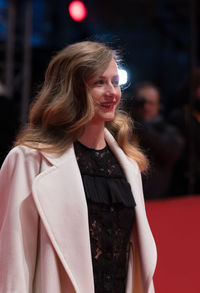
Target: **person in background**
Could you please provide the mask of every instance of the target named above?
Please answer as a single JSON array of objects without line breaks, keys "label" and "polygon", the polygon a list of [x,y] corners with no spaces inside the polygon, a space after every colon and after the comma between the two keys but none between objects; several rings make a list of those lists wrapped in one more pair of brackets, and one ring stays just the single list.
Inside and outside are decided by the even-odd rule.
[{"label": "person in background", "polygon": [[135,133],[139,144],[146,153],[149,158],[150,164],[151,166],[149,171],[143,178],[144,194],[145,198],[161,198],[171,196],[173,196],[173,191],[171,188],[171,184],[172,176],[175,165],[181,154],[184,146],[184,140],[177,128],[169,124],[165,119],[162,113],[161,94],[159,88],[150,82],[143,82],[136,87],[131,109],[132,111],[131,115],[135,121]]},{"label": "person in background", "polygon": [[69,45],[52,58],[47,69],[44,83],[30,110],[29,122],[19,134],[16,140],[15,145],[6,158],[1,169],[0,180],[0,293],[18,292],[23,293],[126,293],[154,293],[153,276],[156,265],[156,248],[146,215],[140,171],[147,169],[147,160],[144,155],[132,142],[132,133],[131,120],[118,109],[121,97],[118,70],[118,56],[115,50],[102,43],[89,41]]},{"label": "person in background", "polygon": [[184,81],[182,86],[179,90],[177,94],[177,106],[173,109],[169,115],[169,121],[178,128],[185,139],[185,146],[184,151],[181,156],[176,167],[176,175],[175,179],[173,183],[174,189],[177,195],[188,194],[200,194],[200,68],[196,67],[193,72],[191,76],[187,76]]}]

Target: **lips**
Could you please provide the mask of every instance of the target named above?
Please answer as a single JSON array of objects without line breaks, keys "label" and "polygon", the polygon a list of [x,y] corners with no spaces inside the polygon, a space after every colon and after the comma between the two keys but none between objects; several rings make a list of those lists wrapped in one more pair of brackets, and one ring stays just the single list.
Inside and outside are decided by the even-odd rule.
[{"label": "lips", "polygon": [[100,106],[104,108],[109,108],[114,107],[116,103],[112,103],[108,102],[110,103],[101,103]]}]

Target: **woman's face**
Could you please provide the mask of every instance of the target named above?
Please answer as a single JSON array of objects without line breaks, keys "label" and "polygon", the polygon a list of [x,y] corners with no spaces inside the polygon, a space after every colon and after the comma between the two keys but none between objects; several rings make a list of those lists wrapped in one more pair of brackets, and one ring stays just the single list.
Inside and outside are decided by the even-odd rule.
[{"label": "woman's face", "polygon": [[101,122],[109,121],[114,119],[116,109],[121,97],[121,91],[119,85],[119,80],[118,69],[116,63],[114,59],[112,59],[109,64],[107,68],[101,76],[98,76],[91,79],[88,84],[89,86],[89,92],[93,98],[94,104],[94,109],[95,113],[92,122],[96,123]]}]

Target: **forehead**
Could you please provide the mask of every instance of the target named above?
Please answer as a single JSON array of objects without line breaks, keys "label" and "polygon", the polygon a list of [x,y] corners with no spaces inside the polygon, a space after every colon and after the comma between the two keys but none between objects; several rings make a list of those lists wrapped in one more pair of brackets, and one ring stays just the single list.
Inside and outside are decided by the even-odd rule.
[{"label": "forehead", "polygon": [[155,100],[159,100],[159,93],[157,89],[152,87],[148,87],[146,88],[142,88],[138,90],[138,92],[140,95],[144,95],[146,99]]},{"label": "forehead", "polygon": [[101,77],[105,78],[112,77],[110,78],[114,77],[118,77],[118,67],[116,62],[113,57],[109,63],[108,64],[106,68],[101,70],[100,71],[100,67],[98,71],[97,69],[95,73],[94,71],[93,74],[87,79],[87,83],[88,81],[89,83],[95,80],[96,79]]},{"label": "forehead", "polygon": [[118,69],[116,61],[115,62],[114,58],[112,58],[104,72],[103,71],[102,76],[111,75],[118,75]]}]

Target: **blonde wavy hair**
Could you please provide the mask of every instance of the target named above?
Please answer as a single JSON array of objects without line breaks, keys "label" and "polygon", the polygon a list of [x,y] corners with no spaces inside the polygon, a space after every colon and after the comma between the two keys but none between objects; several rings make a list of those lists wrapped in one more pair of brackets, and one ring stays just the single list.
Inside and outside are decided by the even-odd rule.
[{"label": "blonde wavy hair", "polygon": [[[106,45],[102,43],[90,41],[84,41],[67,46],[51,59],[45,74],[45,79],[42,87],[31,106],[29,116],[29,121],[25,127],[21,130],[16,139],[15,145],[24,145],[47,152],[62,153],[67,150],[70,145],[81,136],[85,127],[94,115],[93,99],[89,93],[87,84],[89,80],[95,76],[101,75],[106,69],[112,58],[118,63],[118,53]],[[114,120],[106,123],[108,130],[113,134],[119,145],[129,157],[133,158],[138,164],[141,171],[147,170],[148,161],[132,140],[132,121],[126,114],[117,112]]]}]

